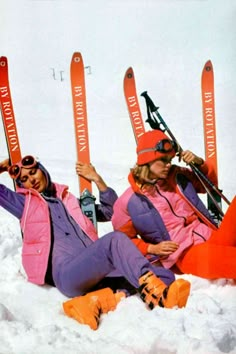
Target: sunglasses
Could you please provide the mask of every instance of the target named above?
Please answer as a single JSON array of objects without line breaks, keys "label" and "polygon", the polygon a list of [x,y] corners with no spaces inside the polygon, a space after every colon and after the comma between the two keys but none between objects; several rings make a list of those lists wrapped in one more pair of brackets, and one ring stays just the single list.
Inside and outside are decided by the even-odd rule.
[{"label": "sunglasses", "polygon": [[162,139],[154,146],[156,147],[150,148],[149,148],[139,151],[138,154],[147,153],[145,152],[155,151],[163,153],[167,153],[175,151],[175,153],[178,152],[178,146],[176,142],[172,140],[166,139]]},{"label": "sunglasses", "polygon": [[10,176],[12,179],[16,179],[20,176],[21,170],[22,167],[28,169],[32,168],[37,166],[37,162],[33,156],[29,155],[28,155],[24,157],[19,163],[12,165],[8,168],[8,172]]}]

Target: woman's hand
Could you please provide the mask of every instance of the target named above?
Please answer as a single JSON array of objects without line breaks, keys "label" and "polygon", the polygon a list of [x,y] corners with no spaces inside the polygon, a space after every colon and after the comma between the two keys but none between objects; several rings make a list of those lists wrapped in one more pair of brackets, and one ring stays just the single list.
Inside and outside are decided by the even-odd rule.
[{"label": "woman's hand", "polygon": [[77,162],[76,163],[76,171],[77,175],[81,176],[90,181],[95,183],[96,184],[99,191],[104,191],[107,189],[107,185],[106,184],[102,178],[97,172],[95,168],[92,164],[87,164],[80,161],[79,161]]},{"label": "woman's hand", "polygon": [[185,163],[189,165],[190,164],[192,163],[200,166],[201,165],[205,162],[204,161],[201,157],[199,157],[192,152],[188,150],[186,150],[181,152],[181,158]]},{"label": "woman's hand", "polygon": [[163,258],[167,257],[178,249],[179,245],[175,242],[171,241],[163,241],[157,244],[149,244],[148,249],[148,253],[157,255]]}]

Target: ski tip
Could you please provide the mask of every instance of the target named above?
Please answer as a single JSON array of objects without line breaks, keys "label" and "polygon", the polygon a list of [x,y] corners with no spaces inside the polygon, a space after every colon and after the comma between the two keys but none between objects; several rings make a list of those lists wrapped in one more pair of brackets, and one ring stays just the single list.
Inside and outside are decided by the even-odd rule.
[{"label": "ski tip", "polygon": [[130,79],[134,77],[134,73],[132,67],[130,67],[126,70],[125,77],[126,78]]},{"label": "ski tip", "polygon": [[209,60],[205,63],[204,68],[204,70],[207,71],[211,71],[213,68],[211,60]]},{"label": "ski tip", "polygon": [[82,60],[83,62],[82,56],[80,52],[74,52],[72,56],[72,60],[70,61],[77,63],[81,62]]},{"label": "ski tip", "polygon": [[7,65],[7,57],[3,56],[1,56],[0,59],[0,66],[3,67]]}]

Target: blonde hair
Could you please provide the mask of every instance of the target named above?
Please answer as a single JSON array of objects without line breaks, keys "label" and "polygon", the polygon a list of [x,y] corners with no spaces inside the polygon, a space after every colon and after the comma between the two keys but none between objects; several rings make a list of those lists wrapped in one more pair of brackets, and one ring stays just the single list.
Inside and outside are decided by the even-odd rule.
[{"label": "blonde hair", "polygon": [[142,165],[140,166],[136,164],[133,168],[130,169],[130,171],[133,176],[136,183],[139,187],[147,186],[151,186],[155,184],[157,180],[158,179],[150,179],[150,168],[149,164]]}]

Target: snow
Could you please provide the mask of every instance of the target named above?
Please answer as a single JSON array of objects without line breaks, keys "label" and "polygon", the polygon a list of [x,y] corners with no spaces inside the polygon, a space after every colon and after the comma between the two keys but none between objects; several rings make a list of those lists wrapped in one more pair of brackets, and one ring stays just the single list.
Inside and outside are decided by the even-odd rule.
[{"label": "snow", "polygon": [[[49,170],[54,180],[69,185],[72,192],[78,195],[78,185],[74,167],[76,161],[69,76],[70,60],[74,51],[81,51],[86,66],[90,66],[91,74],[86,68],[86,82],[91,151],[91,160],[108,184],[114,187],[119,195],[128,186],[127,175],[135,160],[135,144],[123,95],[123,79],[126,68],[133,66],[138,94],[146,89],[156,105],[160,105],[160,112],[184,148],[188,148],[199,155],[204,156],[200,83],[202,69],[206,61],[210,59],[214,68],[218,150],[219,184],[230,201],[235,193],[234,138],[236,134],[235,117],[236,102],[235,57],[235,20],[236,4],[234,0],[125,0],[113,1],[103,0],[71,1],[21,0],[16,1],[0,0],[1,17],[0,54],[8,57],[11,88],[22,153],[36,155]],[[0,259],[1,263],[0,282],[0,354],[7,354],[177,354],[201,354],[236,353],[236,282],[227,278],[210,281],[189,275],[182,276],[191,281],[191,293],[186,309],[168,309],[156,308],[151,312],[136,295],[122,301],[115,311],[102,315],[98,331],[94,331],[64,316],[61,303],[67,299],[55,289],[48,286],[40,287],[27,282],[21,263],[21,234],[18,221],[0,208]],[[5,141],[1,137],[0,150],[0,160],[8,156]],[[111,223],[98,225],[100,237],[111,230]],[[1,174],[1,183],[14,187],[6,174]],[[143,100],[140,96],[140,107],[145,118],[146,112]],[[3,128],[0,124],[0,134],[4,137]]]}]

